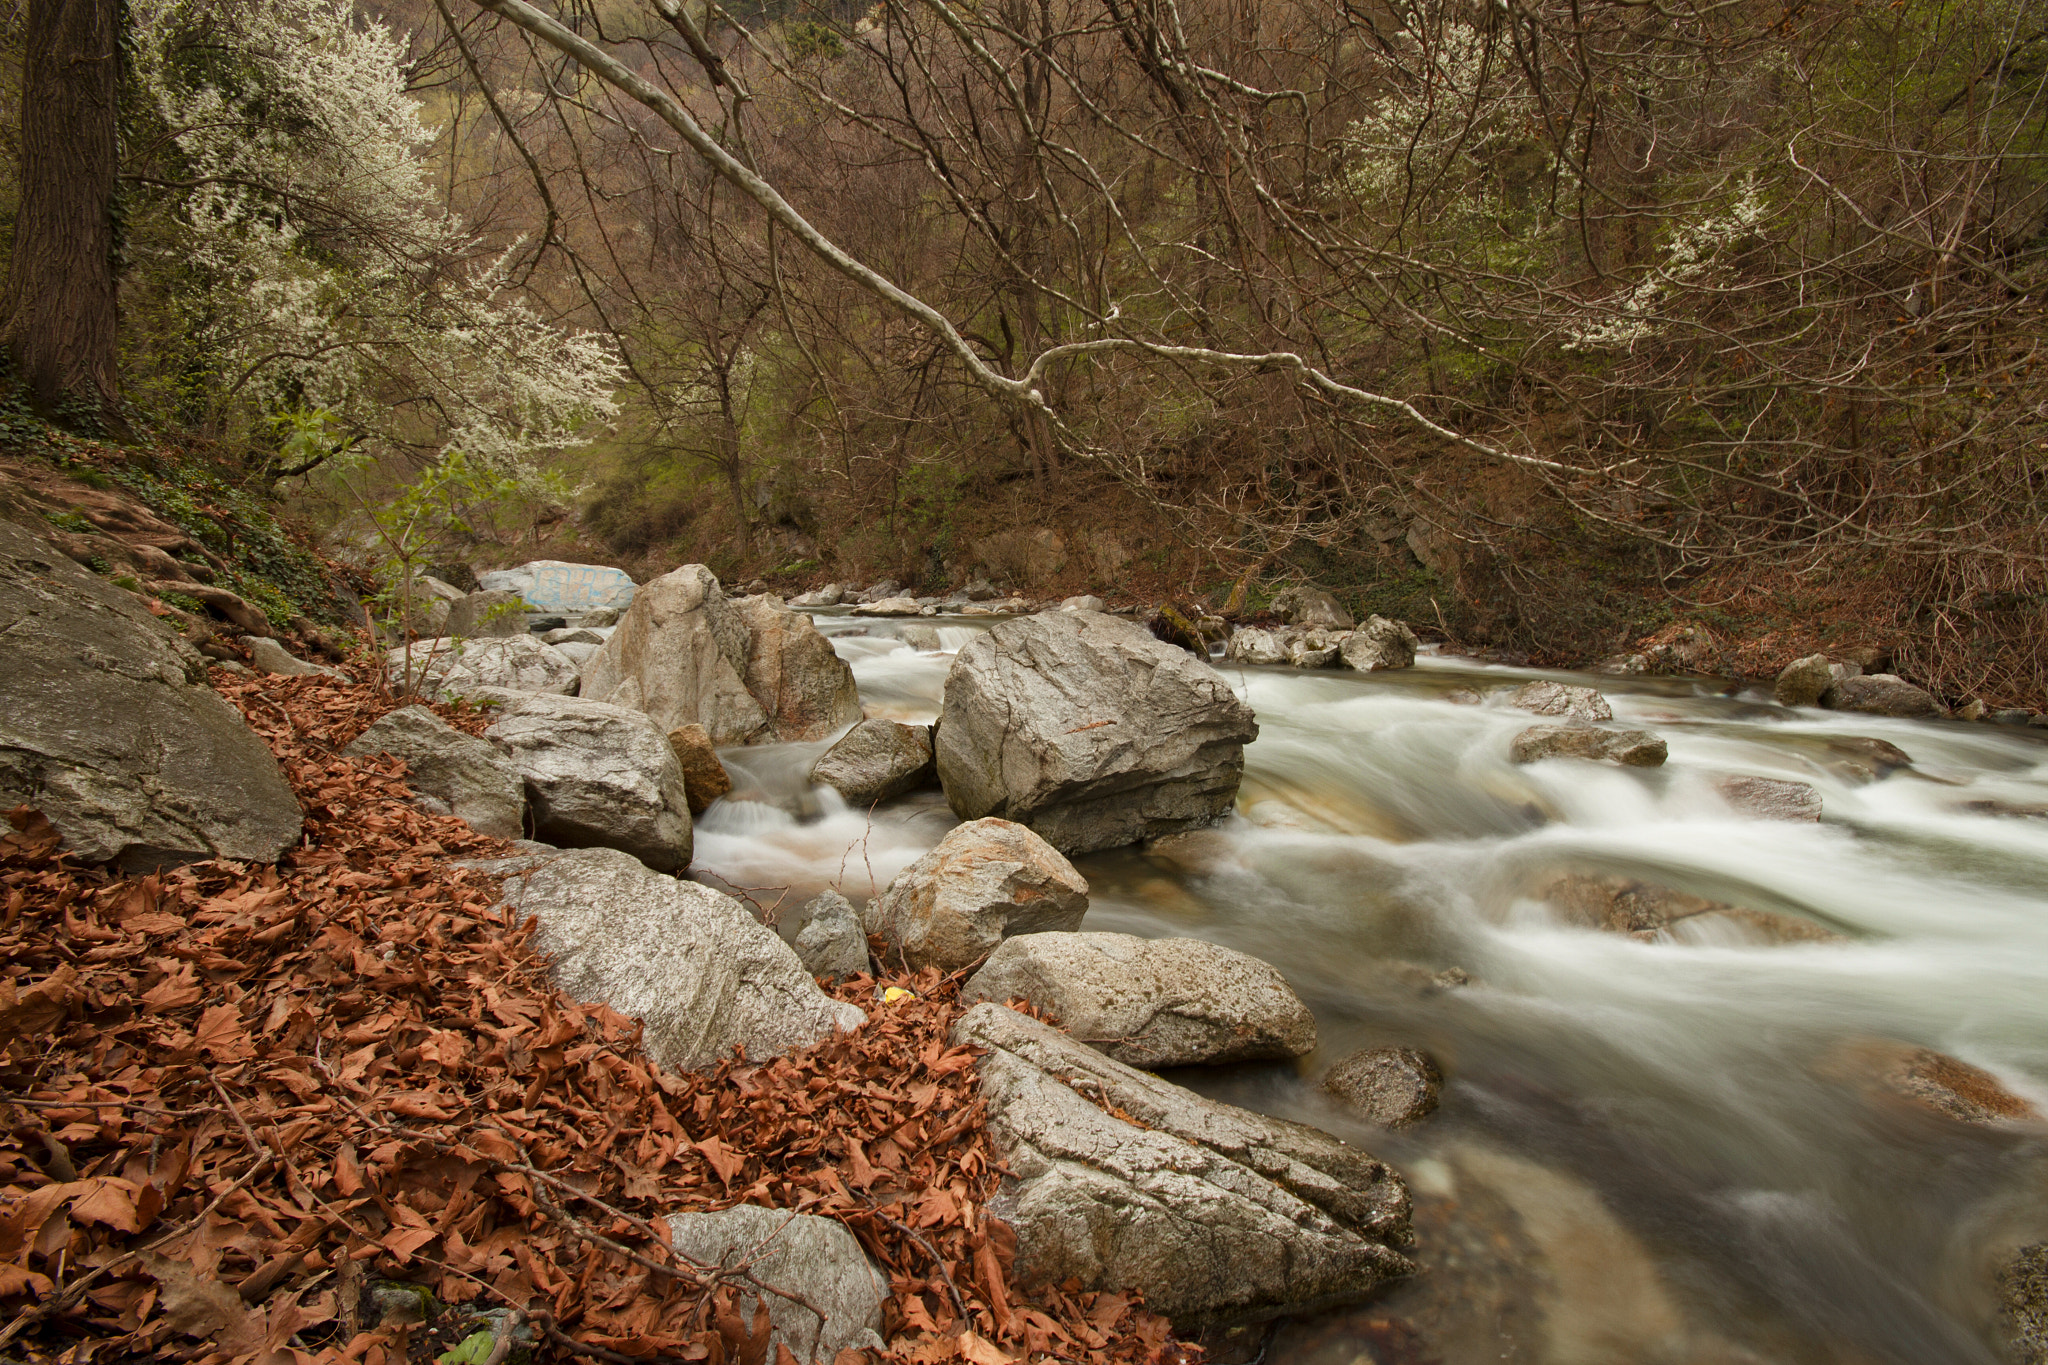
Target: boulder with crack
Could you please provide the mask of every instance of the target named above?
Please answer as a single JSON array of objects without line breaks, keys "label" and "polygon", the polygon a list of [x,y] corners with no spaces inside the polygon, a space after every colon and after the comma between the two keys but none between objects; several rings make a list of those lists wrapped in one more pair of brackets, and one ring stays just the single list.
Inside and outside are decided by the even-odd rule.
[{"label": "boulder with crack", "polygon": [[485,866],[504,874],[504,902],[538,922],[533,946],[550,957],[554,984],[577,1000],[600,1002],[643,1023],[643,1048],[658,1065],[682,1072],[707,1068],[743,1045],[750,1060],[762,1060],[796,1050],[866,1022],[862,1010],[824,995],[789,946],[733,899],[705,886],[653,872],[626,854],[603,848],[541,854]]},{"label": "boulder with crack", "polygon": [[0,756],[0,809],[30,804],[52,821],[69,851],[85,862],[114,861],[130,872],[216,857],[272,863],[299,840],[303,814],[273,755],[232,706],[205,685],[204,661],[136,598],[79,566],[40,536],[7,521],[0,526]]},{"label": "boulder with crack", "polygon": [[489,743],[458,731],[424,706],[414,705],[390,712],[369,727],[343,750],[344,755],[392,755],[406,760],[417,806],[437,814],[453,814],[481,833],[505,839],[519,839],[523,832],[524,789],[520,771]]},{"label": "boulder with crack", "polygon": [[884,939],[884,962],[900,962],[915,970],[934,965],[947,972],[968,966],[1013,935],[1077,929],[1088,905],[1088,885],[1065,857],[1023,825],[986,817],[960,825],[892,881],[866,908],[866,930]]},{"label": "boulder with crack", "polygon": [[996,816],[1026,824],[1066,854],[1105,849],[1215,823],[1231,812],[1242,776],[1244,747],[1259,733],[1253,714],[1215,669],[1130,622],[1092,611],[1060,611],[1004,622],[962,647],[948,673],[936,744],[938,773],[953,811],[964,819]]},{"label": "boulder with crack", "polygon": [[1313,1015],[1272,965],[1220,945],[1189,938],[1144,939],[1121,933],[1049,932],[1007,939],[962,989],[963,1002],[1024,1000],[1053,1014],[1071,1034],[1119,1061],[1141,1068],[1292,1058],[1309,1053],[1317,1043]]},{"label": "boulder with crack", "polygon": [[685,777],[668,740],[643,713],[577,698],[534,695],[512,697],[485,736],[512,762],[523,782],[536,838],[560,847],[618,849],[661,872],[686,868],[692,854],[693,832]]},{"label": "boulder with crack", "polygon": [[1386,1164],[1317,1130],[1213,1102],[1107,1057],[1041,1022],[994,1003],[970,1009],[954,1027],[953,1041],[990,1049],[979,1065],[993,1147],[1011,1175],[989,1210],[1016,1230],[1019,1280],[1055,1284],[1076,1278],[1086,1289],[1140,1289],[1149,1305],[1182,1325],[1250,1320],[1357,1301],[1415,1267],[1398,1249],[1411,1241],[1407,1190]]}]

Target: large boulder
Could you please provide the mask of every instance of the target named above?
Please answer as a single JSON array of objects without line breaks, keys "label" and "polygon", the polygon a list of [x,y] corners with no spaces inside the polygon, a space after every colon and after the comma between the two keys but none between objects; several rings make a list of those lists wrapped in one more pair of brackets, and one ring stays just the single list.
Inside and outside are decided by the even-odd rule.
[{"label": "large boulder", "polygon": [[686,565],[642,587],[609,639],[584,665],[583,695],[647,713],[664,732],[692,724],[702,725],[714,745],[819,739],[861,718],[858,692],[850,670],[806,616],[765,595],[736,601],[727,598],[714,575],[702,565]]},{"label": "large boulder", "polygon": [[885,941],[884,962],[901,962],[914,971],[931,965],[949,971],[968,966],[1013,935],[1076,929],[1088,908],[1087,883],[1059,852],[1023,825],[986,817],[954,828],[941,842],[898,875],[866,909],[866,928]]},{"label": "large boulder", "polygon": [[546,694],[512,698],[485,735],[516,767],[524,784],[536,838],[560,847],[618,849],[659,871],[673,872],[689,865],[693,834],[685,777],[667,738],[644,714],[608,704]]},{"label": "large boulder", "polygon": [[480,589],[518,594],[531,610],[562,613],[583,613],[627,610],[636,595],[633,578],[617,568],[538,559],[511,569],[477,575]]},{"label": "large boulder", "polygon": [[1420,641],[1406,624],[1373,614],[1341,643],[1339,654],[1344,666],[1356,671],[1376,671],[1411,667]]},{"label": "large boulder", "polygon": [[812,782],[833,788],[851,805],[864,808],[936,781],[930,727],[873,718],[861,721],[818,759],[809,774]]},{"label": "large boulder", "polygon": [[1051,1013],[1073,1035],[1117,1060],[1142,1068],[1291,1058],[1307,1054],[1317,1043],[1313,1016],[1279,972],[1268,963],[1220,945],[1189,938],[1145,939],[1122,933],[1048,932],[1005,940],[961,990],[963,1002],[1024,1000]]},{"label": "large boulder", "polygon": [[1612,730],[1581,724],[1533,726],[1514,737],[1510,747],[1510,760],[1519,765],[1555,758],[1577,758],[1598,761],[1611,761],[1628,766],[1661,766],[1669,755],[1665,740],[1650,732],[1639,730]]},{"label": "large boulder", "polygon": [[831,1365],[841,1350],[882,1352],[883,1306],[889,1296],[889,1280],[870,1262],[856,1237],[838,1220],[744,1203],[720,1211],[679,1213],[668,1218],[672,1249],[700,1265],[747,1266],[747,1279],[770,1292],[755,1293],[741,1280],[738,1306],[742,1322],[753,1324],[757,1302],[768,1308],[770,1359],[785,1346],[799,1363]]},{"label": "large boulder", "polygon": [[1344,631],[1353,628],[1355,618],[1327,591],[1306,584],[1285,588],[1272,599],[1270,610],[1285,617],[1291,625]]},{"label": "large boulder", "polygon": [[481,833],[507,839],[521,838],[524,789],[520,771],[489,743],[458,731],[424,706],[414,705],[390,712],[369,727],[342,751],[346,756],[387,754],[406,760],[417,805],[434,813],[455,815]]},{"label": "large boulder", "polygon": [[579,1001],[600,1002],[643,1023],[642,1046],[657,1065],[682,1072],[708,1068],[740,1046],[756,1061],[800,1049],[866,1022],[862,1010],[826,997],[788,946],[734,899],[700,884],[660,874],[616,850],[585,848],[500,863],[505,903],[538,922],[533,946],[550,959],[550,975],[558,987]]},{"label": "large boulder", "polygon": [[1821,704],[1830,709],[1901,718],[1945,717],[1948,709],[1930,693],[1892,674],[1871,674],[1841,678],[1828,687],[1821,697]]},{"label": "large boulder", "polygon": [[272,863],[299,839],[303,812],[270,751],[227,702],[205,685],[204,661],[132,595],[114,587],[21,526],[0,521],[0,616],[6,639],[0,650],[0,809],[26,804],[40,810],[63,836],[64,847],[86,862],[112,861],[131,871],[217,857]]},{"label": "large boulder", "polygon": [[488,688],[525,693],[574,694],[578,687],[578,667],[572,659],[533,636],[519,633],[510,637],[470,640],[447,637],[415,641],[411,646],[392,649],[386,656],[386,674],[393,687],[404,691],[408,682],[421,694],[449,697],[466,696]]},{"label": "large boulder", "polygon": [[1243,747],[1259,733],[1252,712],[1208,663],[1160,641],[1136,624],[1097,612],[1053,612],[1004,622],[962,647],[948,673],[936,745],[939,776],[952,809],[965,820],[993,815],[1027,824],[1065,853],[1089,852],[1215,823],[1231,811],[1243,771]]},{"label": "large boulder", "polygon": [[990,1049],[979,1065],[992,1145],[1010,1174],[989,1209],[1017,1232],[1016,1274],[1021,1282],[1060,1284],[1072,1278],[1089,1290],[1141,1290],[1147,1303],[1184,1327],[1305,1311],[1360,1300],[1388,1279],[1414,1272],[1397,1249],[1410,1241],[1408,1194],[1395,1172],[1367,1154],[1315,1129],[1222,1105],[1114,1060],[1036,1020],[991,1002],[970,1009],[954,1027],[953,1041]]}]

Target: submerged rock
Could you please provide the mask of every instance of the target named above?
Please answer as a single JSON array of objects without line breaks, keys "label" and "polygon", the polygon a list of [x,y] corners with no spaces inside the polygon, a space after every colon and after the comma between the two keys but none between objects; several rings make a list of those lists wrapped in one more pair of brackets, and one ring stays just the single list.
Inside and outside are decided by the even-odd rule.
[{"label": "submerged rock", "polygon": [[769,1324],[768,1359],[775,1359],[785,1346],[798,1362],[831,1365],[842,1351],[882,1353],[883,1307],[889,1296],[889,1281],[871,1262],[849,1229],[836,1219],[742,1203],[720,1211],[673,1214],[667,1221],[674,1250],[700,1264],[749,1267],[748,1278],[774,1292],[753,1294],[744,1283],[736,1286],[742,1323],[753,1324],[757,1304],[766,1306]]},{"label": "submerged rock", "polygon": [[1681,938],[1695,941],[1719,934],[1739,940],[1773,944],[1840,942],[1841,936],[1813,922],[1796,916],[1729,905],[1653,882],[1624,876],[1570,873],[1555,879],[1541,893],[1568,924],[1632,935],[1647,942],[1666,942]]},{"label": "submerged rock", "polygon": [[1048,1011],[1074,1036],[1119,1061],[1141,1068],[1277,1059],[1304,1055],[1316,1046],[1314,1017],[1277,970],[1263,961],[1207,941],[1184,938],[1144,939],[1120,933],[1048,932],[1006,940],[962,989],[962,1002],[1022,1000]]},{"label": "submerged rock", "polygon": [[1818,821],[1822,813],[1822,799],[1819,792],[1808,783],[1745,775],[1729,775],[1714,780],[1715,790],[1738,812],[1758,818],[1808,822]]},{"label": "submerged rock", "polygon": [[1611,706],[1603,695],[1591,688],[1547,681],[1526,683],[1509,697],[1509,704],[1520,709],[1547,716],[1562,716],[1585,722],[1607,721],[1613,718]]},{"label": "submerged rock", "polygon": [[656,873],[622,852],[584,848],[514,861],[504,882],[504,901],[539,922],[533,946],[551,959],[550,975],[558,987],[578,1000],[600,1002],[643,1023],[643,1047],[656,1065],[685,1072],[709,1067],[741,1045],[753,1061],[793,1051],[865,1022],[863,1011],[823,995],[793,951],[735,900],[699,884]]},{"label": "submerged rock", "polygon": [[1042,1023],[990,1002],[974,1006],[954,1027],[953,1041],[990,1049],[979,1065],[994,1150],[1011,1174],[989,1209],[1017,1232],[1017,1279],[1058,1284],[1072,1278],[1088,1289],[1138,1289],[1148,1304],[1183,1326],[1256,1318],[1358,1301],[1390,1278],[1413,1273],[1414,1266],[1394,1248],[1409,1242],[1409,1201],[1399,1177],[1382,1163],[1320,1131],[1216,1103],[1109,1058]]},{"label": "submerged rock", "polygon": [[817,760],[810,772],[810,781],[833,788],[852,806],[864,808],[937,781],[930,726],[910,725],[873,717],[859,723]]},{"label": "submerged rock", "polygon": [[1154,639],[1142,627],[1104,614],[1078,611],[1052,613],[1005,622],[961,648],[948,674],[936,746],[938,771],[950,805],[963,820],[993,815],[1027,824],[1064,853],[1090,852],[1215,823],[1231,811],[1242,775],[1244,746],[1259,733],[1251,712],[1209,664]]},{"label": "submerged rock", "polygon": [[1834,1070],[1877,1083],[1885,1091],[1921,1109],[1965,1123],[1984,1125],[2040,1117],[2031,1104],[2011,1092],[1990,1072],[1933,1049],[1884,1039],[1867,1038],[1846,1046],[1835,1059]]},{"label": "submerged rock", "polygon": [[524,789],[520,771],[489,743],[454,729],[425,706],[413,705],[389,713],[371,725],[342,751],[346,756],[387,754],[406,760],[417,804],[431,812],[456,816],[481,833],[505,839],[519,839],[523,832]]},{"label": "submerged rock", "polygon": [[1515,736],[1510,749],[1510,759],[1519,765],[1554,758],[1574,758],[1611,761],[1628,766],[1658,766],[1665,762],[1668,752],[1665,741],[1651,732],[1638,730],[1609,730],[1581,724],[1532,727]]},{"label": "submerged rock", "polygon": [[1413,1048],[1372,1048],[1351,1054],[1332,1067],[1321,1083],[1323,1089],[1375,1124],[1393,1129],[1411,1126],[1436,1111],[1444,1078],[1433,1058]]},{"label": "submerged rock", "polygon": [[580,699],[539,695],[513,699],[485,735],[516,767],[524,784],[536,837],[562,848],[617,848],[659,871],[671,872],[689,865],[693,835],[685,778],[669,741],[644,714],[621,707]]},{"label": "submerged rock", "polygon": [[1088,885],[1065,857],[1026,827],[1003,819],[983,818],[960,825],[891,882],[866,910],[866,930],[885,940],[885,962],[900,962],[914,971],[932,965],[949,972],[970,965],[1012,935],[1077,929],[1088,905]]}]

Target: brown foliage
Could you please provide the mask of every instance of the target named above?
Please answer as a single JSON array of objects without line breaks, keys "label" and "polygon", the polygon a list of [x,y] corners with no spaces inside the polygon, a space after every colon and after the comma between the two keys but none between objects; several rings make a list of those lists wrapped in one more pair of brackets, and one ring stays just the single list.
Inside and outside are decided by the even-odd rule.
[{"label": "brown foliage", "polygon": [[[422,1346],[367,1316],[366,1273],[428,1288],[445,1304],[513,1308],[542,1335],[544,1358],[767,1362],[768,1338],[747,1267],[696,1266],[668,1248],[664,1215],[748,1202],[841,1219],[891,1277],[890,1359],[1185,1361],[1194,1356],[1130,1295],[1048,1290],[1029,1296],[1009,1282],[1011,1235],[986,1209],[1002,1175],[989,1147],[971,1049],[949,1047],[956,983],[932,973],[899,980],[914,996],[884,1005],[866,976],[842,988],[871,1011],[868,1025],[803,1053],[760,1063],[736,1056],[706,1075],[666,1074],[639,1055],[636,1023],[557,993],[489,876],[456,860],[504,853],[507,846],[413,807],[399,760],[342,758],[334,751],[391,705],[371,689],[318,678],[231,680],[215,680],[272,746],[308,813],[302,844],[277,868],[215,861],[130,880],[73,864],[43,817],[21,808],[0,847],[0,1038],[0,1302],[11,1315],[0,1349],[31,1360],[398,1361]],[[471,731],[483,716],[437,707]]]}]

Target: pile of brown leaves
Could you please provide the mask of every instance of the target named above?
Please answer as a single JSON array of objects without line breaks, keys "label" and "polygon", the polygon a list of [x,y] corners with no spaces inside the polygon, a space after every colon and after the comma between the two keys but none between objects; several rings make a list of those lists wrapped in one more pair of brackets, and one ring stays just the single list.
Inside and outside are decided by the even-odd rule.
[{"label": "pile of brown leaves", "polygon": [[[454,820],[415,809],[398,760],[341,758],[335,751],[394,703],[368,688],[316,678],[237,680],[215,677],[277,754],[307,813],[305,839],[280,868],[213,862],[128,880],[72,865],[42,817],[22,809],[0,844],[0,1118],[0,1355],[73,1362],[140,1357],[217,1362],[431,1358],[426,1332],[378,1324],[377,1280],[424,1286],[447,1324],[465,1310],[516,1309],[546,1358],[767,1362],[767,1323],[747,1268],[692,1265],[667,1246],[664,1215],[750,1202],[841,1219],[890,1275],[889,1357],[900,1361],[1056,1359],[1093,1362],[1193,1360],[1160,1318],[1126,1296],[1043,1289],[1028,1297],[1009,1281],[1011,1236],[986,1209],[1001,1174],[989,1148],[971,1051],[947,1045],[957,983],[933,974],[893,981],[915,995],[885,1006],[867,977],[842,988],[870,1013],[869,1025],[803,1053],[758,1064],[736,1056],[705,1076],[666,1074],[644,1060],[632,1021],[556,993],[489,876],[455,863],[509,851]],[[483,717],[437,707],[472,733]]]}]

